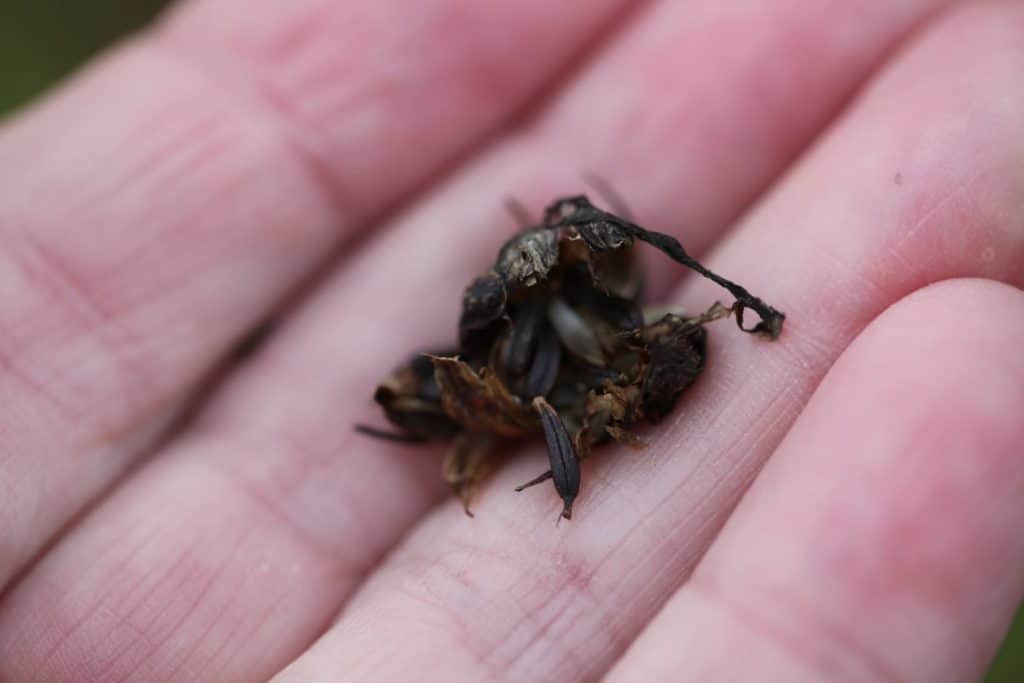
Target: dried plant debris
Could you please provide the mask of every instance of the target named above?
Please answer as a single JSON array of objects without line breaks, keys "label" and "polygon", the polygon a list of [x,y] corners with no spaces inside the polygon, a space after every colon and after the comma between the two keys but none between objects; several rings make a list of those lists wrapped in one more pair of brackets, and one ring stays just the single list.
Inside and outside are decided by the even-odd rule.
[{"label": "dried plant debris", "polygon": [[[502,246],[494,266],[465,289],[455,348],[416,356],[378,386],[374,397],[398,432],[358,426],[365,434],[408,442],[447,440],[453,443],[443,468],[444,475],[464,504],[467,514],[474,486],[492,469],[506,441],[543,434],[548,446],[550,469],[516,490],[551,480],[564,505],[561,516],[569,520],[581,483],[580,462],[590,456],[594,446],[612,440],[637,448],[644,444],[629,430],[638,422],[659,420],[671,411],[681,393],[698,378],[706,362],[706,324],[734,314],[741,330],[775,340],[781,332],[785,315],[739,285],[713,273],[687,254],[675,238],[645,229],[620,216],[597,208],[583,195],[555,200],[546,210],[540,224],[526,228]],[[717,302],[702,314],[690,317],[670,313],[656,315],[642,307],[643,277],[633,248],[638,241],[652,245],[675,261],[724,287],[735,299],[729,308]],[[749,309],[759,317],[752,327],[745,326],[744,315]]]}]

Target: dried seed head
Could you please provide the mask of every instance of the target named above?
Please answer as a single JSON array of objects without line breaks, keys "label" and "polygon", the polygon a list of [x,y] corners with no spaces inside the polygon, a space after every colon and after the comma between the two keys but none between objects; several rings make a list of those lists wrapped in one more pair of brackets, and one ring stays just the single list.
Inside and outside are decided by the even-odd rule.
[{"label": "dried seed head", "polygon": [[[735,312],[740,329],[774,339],[780,334],[785,316],[740,286],[716,274],[689,256],[675,238],[642,228],[626,218],[598,209],[583,195],[558,199],[547,207],[541,224],[524,230],[503,245],[492,269],[474,280],[465,291],[459,326],[459,349],[413,361],[382,383],[374,396],[405,439],[455,438],[456,445],[445,465],[445,476],[467,506],[473,485],[493,464],[492,442],[543,433],[548,445],[550,470],[519,489],[551,479],[563,503],[562,517],[569,518],[580,486],[580,460],[589,456],[594,446],[612,439],[635,448],[643,443],[630,431],[639,421],[660,419],[673,408],[680,394],[697,379],[705,367],[707,324]],[[730,308],[717,303],[704,314],[692,317],[668,314],[646,321],[641,300],[642,274],[632,247],[638,242],[650,244],[680,264],[719,284],[736,298]],[[743,314],[749,308],[761,318],[751,329],[744,326]],[[363,427],[364,432],[393,439],[395,435]]]}]

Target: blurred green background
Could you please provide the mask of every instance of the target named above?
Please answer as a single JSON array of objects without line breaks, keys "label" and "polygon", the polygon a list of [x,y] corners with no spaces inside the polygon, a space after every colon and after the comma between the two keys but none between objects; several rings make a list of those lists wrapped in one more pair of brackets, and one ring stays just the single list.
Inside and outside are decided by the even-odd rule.
[{"label": "blurred green background", "polygon": [[53,0],[0,0],[0,114],[36,94],[106,44],[152,17],[166,4],[166,0],[91,0],[86,2]]},{"label": "blurred green background", "polygon": [[[167,0],[91,0],[87,2],[60,0],[0,0],[0,116],[37,95],[104,46],[125,33],[145,23],[167,4]],[[1007,639],[986,680],[990,683],[1024,683],[1024,612]]]}]

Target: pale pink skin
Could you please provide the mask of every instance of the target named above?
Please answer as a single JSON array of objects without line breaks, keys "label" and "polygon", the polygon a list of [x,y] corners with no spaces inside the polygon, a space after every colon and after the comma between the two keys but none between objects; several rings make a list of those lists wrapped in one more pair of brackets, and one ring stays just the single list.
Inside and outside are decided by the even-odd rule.
[{"label": "pale pink skin", "polygon": [[[0,680],[152,681],[311,680],[965,681],[982,675],[1024,592],[1024,211],[1024,7],[1019,1],[714,0],[627,5],[623,0],[367,3],[320,0],[192,0],[0,129]],[[651,446],[641,454],[610,446],[586,465],[573,521],[554,527],[561,502],[551,489],[511,490],[546,466],[540,443],[515,456],[481,489],[470,521],[439,480],[440,449],[411,449],[354,435],[351,424],[381,419],[368,398],[381,375],[417,347],[452,339],[461,289],[515,228],[501,201],[511,192],[536,210],[556,195],[578,192],[584,173],[600,173],[629,201],[641,224],[674,234],[715,268],[788,313],[784,336],[772,344],[714,325],[707,372],[662,425],[642,431]],[[691,310],[725,294],[654,256],[650,260],[655,290]],[[265,348],[240,364],[229,363],[231,348],[273,311],[285,315]]]}]

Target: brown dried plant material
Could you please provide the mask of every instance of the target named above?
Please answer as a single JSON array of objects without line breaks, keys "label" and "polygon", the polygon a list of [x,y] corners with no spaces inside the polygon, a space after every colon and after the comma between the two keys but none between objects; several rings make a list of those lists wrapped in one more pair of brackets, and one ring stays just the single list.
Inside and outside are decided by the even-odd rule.
[{"label": "brown dried plant material", "polygon": [[[444,477],[463,501],[468,515],[472,489],[494,466],[509,440],[543,435],[548,445],[550,469],[517,491],[551,479],[563,503],[562,517],[569,519],[580,488],[580,461],[590,456],[594,446],[613,440],[635,448],[643,445],[630,428],[643,421],[657,422],[672,410],[680,394],[700,376],[706,360],[706,324],[734,314],[741,330],[775,340],[781,332],[785,316],[739,285],[717,275],[689,256],[675,238],[645,229],[624,218],[595,207],[584,195],[558,199],[546,209],[542,222],[518,233],[500,249],[494,266],[469,284],[464,294],[456,347],[446,352],[418,355],[382,382],[374,396],[398,432],[358,426],[364,434],[408,442],[449,439],[454,444],[444,465]],[[731,307],[715,302],[705,313],[691,317],[668,313],[654,317],[641,307],[642,274],[634,252],[637,241],[650,244],[680,264],[719,284],[735,298]],[[752,328],[744,326],[744,314],[749,308],[760,318]]]}]

